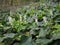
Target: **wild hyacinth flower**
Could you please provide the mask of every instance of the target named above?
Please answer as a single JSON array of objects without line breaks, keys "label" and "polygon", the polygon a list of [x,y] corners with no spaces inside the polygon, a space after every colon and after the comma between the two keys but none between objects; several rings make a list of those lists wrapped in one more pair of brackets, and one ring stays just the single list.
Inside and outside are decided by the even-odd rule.
[{"label": "wild hyacinth flower", "polygon": [[51,18],[53,18],[53,11],[51,9],[50,12]]},{"label": "wild hyacinth flower", "polygon": [[19,15],[20,19],[21,22],[22,20],[22,15]]},{"label": "wild hyacinth flower", "polygon": [[37,25],[38,23],[37,14],[36,16],[35,14],[35,21]]},{"label": "wild hyacinth flower", "polygon": [[45,16],[44,15],[43,20],[45,24],[49,23],[47,21],[47,17]]},{"label": "wild hyacinth flower", "polygon": [[13,22],[12,21],[12,17],[9,16],[8,19],[9,19],[9,23]]},{"label": "wild hyacinth flower", "polygon": [[12,23],[16,20],[14,19],[13,18],[9,16],[8,19],[10,24],[12,25]]},{"label": "wild hyacinth flower", "polygon": [[24,20],[26,23],[26,15],[24,15]]}]

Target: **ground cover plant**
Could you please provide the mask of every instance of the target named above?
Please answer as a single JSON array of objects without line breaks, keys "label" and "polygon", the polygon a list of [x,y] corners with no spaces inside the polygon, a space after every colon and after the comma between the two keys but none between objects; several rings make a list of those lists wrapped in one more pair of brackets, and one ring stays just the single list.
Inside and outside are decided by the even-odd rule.
[{"label": "ground cover plant", "polygon": [[9,13],[5,13],[6,11],[1,12],[0,10],[0,45],[60,45],[59,41],[60,42],[59,38],[60,40],[60,4],[50,3],[51,2],[48,3],[40,3],[36,4],[38,3],[34,4],[30,4],[32,5],[22,7],[16,10],[14,14],[10,14],[10,10],[6,12],[8,12]]}]

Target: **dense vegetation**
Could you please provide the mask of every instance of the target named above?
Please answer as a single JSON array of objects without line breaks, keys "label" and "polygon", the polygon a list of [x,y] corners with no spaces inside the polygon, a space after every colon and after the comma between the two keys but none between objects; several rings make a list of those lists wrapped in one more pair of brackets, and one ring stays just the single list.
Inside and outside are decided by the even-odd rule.
[{"label": "dense vegetation", "polygon": [[[0,45],[60,45],[59,41],[60,42],[58,39],[60,39],[60,4],[54,3],[49,3],[51,2],[47,3],[37,3],[39,4],[35,3],[37,4],[32,4],[28,6],[25,6],[16,10],[14,14],[11,14],[9,11],[11,10],[6,11],[6,10],[1,12],[0,10]],[[7,12],[9,13],[6,13]]]}]

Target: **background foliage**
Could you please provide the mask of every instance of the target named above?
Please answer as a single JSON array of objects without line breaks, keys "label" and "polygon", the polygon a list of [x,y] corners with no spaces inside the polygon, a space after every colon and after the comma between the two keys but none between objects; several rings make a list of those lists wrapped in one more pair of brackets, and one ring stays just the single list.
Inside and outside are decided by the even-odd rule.
[{"label": "background foliage", "polygon": [[49,3],[51,2],[47,3],[43,3],[39,2],[41,3],[30,4],[32,5],[22,7],[16,10],[14,14],[12,14],[11,15],[10,10],[6,11],[7,10],[3,11],[4,10],[0,11],[0,45],[59,45],[57,42],[57,40],[54,44],[52,43],[55,39],[56,40],[60,39],[60,2],[59,4],[55,3]]}]

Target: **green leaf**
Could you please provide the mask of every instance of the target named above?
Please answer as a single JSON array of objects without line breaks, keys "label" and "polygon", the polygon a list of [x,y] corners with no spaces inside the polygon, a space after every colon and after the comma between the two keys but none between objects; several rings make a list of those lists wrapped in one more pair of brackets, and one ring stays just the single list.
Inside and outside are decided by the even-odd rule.
[{"label": "green leaf", "polygon": [[15,34],[13,33],[8,33],[3,35],[5,36],[3,37],[8,38],[14,38]]},{"label": "green leaf", "polygon": [[57,33],[53,34],[52,37],[54,40],[59,39],[60,39],[60,33],[55,34]]},{"label": "green leaf", "polygon": [[52,41],[52,39],[48,40],[50,39],[38,39],[37,38],[36,43],[40,43],[41,45],[45,45]]},{"label": "green leaf", "polygon": [[23,45],[36,45],[36,44],[32,42],[32,38],[30,37],[26,40],[27,41],[22,44]]}]

